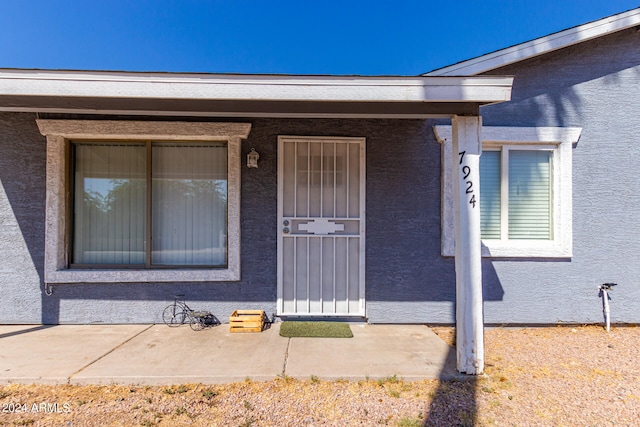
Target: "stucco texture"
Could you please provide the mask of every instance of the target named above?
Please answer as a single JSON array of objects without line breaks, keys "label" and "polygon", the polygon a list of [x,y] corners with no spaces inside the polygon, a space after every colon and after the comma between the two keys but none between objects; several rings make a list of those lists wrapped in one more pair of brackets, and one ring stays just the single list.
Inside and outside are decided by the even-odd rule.
[{"label": "stucco texture", "polygon": [[365,137],[367,141],[366,264],[366,280],[367,320],[378,323],[397,322],[452,322],[455,296],[455,278],[453,260],[440,257],[440,147],[434,138],[430,122],[421,120],[295,120],[261,119],[251,120],[252,130],[248,139],[242,143],[242,160],[253,146],[260,154],[259,169],[241,168],[241,280],[237,282],[94,284],[55,285],[51,297],[43,293],[42,267],[44,255],[44,230],[46,146],[45,138],[38,133],[34,114],[0,114],[3,188],[1,211],[3,223],[0,257],[3,261],[2,282],[3,298],[10,297],[0,308],[0,323],[159,323],[162,310],[176,294],[183,294],[192,308],[209,310],[224,322],[235,309],[264,309],[270,318],[276,310],[277,268],[277,135],[338,136]]},{"label": "stucco texture", "polygon": [[0,118],[0,323],[37,323],[41,320],[42,310],[42,301],[41,297],[44,254],[44,225],[45,183],[44,178],[46,158],[43,139],[34,125],[35,115],[1,113]]},{"label": "stucco texture", "polygon": [[485,321],[495,323],[553,323],[560,322],[585,323],[602,321],[602,308],[597,287],[604,282],[616,282],[620,285],[612,292],[611,317],[613,322],[640,323],[640,264],[637,259],[640,249],[640,223],[635,216],[638,212],[637,173],[640,156],[638,148],[640,97],[640,33],[632,29],[567,48],[512,66],[497,69],[491,73],[515,75],[512,102],[486,107],[481,110],[485,125],[504,126],[575,126],[583,128],[580,140],[573,149],[573,258],[566,260],[485,260],[484,269],[493,271],[505,293],[502,302],[485,302]]}]

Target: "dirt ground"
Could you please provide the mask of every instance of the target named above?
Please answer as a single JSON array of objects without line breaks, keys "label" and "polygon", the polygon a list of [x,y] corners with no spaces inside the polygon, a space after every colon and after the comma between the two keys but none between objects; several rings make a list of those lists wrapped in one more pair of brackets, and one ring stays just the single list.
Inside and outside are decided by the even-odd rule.
[{"label": "dirt ground", "polygon": [[[637,364],[640,351],[640,327],[614,327],[609,334],[597,326],[579,327],[509,328],[494,328],[485,330],[486,376],[462,381],[439,380],[407,382],[395,377],[376,380],[324,382],[313,377],[301,381],[286,377],[267,382],[249,382],[220,385],[187,384],[171,387],[123,386],[76,386],[12,385],[0,386],[0,426],[355,426],[579,426],[640,426],[640,371]],[[455,332],[452,328],[436,327],[435,332],[452,345]]]}]

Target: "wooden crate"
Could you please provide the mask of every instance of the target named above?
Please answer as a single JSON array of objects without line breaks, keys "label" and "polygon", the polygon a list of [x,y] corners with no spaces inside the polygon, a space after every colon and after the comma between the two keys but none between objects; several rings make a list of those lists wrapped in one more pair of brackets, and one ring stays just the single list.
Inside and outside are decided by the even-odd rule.
[{"label": "wooden crate", "polygon": [[234,333],[237,332],[261,332],[264,327],[264,321],[265,317],[264,310],[235,310],[230,317],[230,332]]}]

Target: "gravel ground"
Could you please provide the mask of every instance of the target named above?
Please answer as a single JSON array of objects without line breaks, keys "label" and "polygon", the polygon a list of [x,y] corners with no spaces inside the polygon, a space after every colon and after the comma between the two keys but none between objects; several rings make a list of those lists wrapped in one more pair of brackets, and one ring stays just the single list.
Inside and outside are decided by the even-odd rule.
[{"label": "gravel ground", "polygon": [[[16,385],[0,386],[0,425],[47,426],[373,426],[381,425],[406,426],[640,426],[640,372],[636,366],[640,349],[640,327],[615,327],[608,335],[600,326],[581,327],[521,328],[487,329],[485,333],[486,376],[463,381],[437,381],[405,382],[395,377],[378,380],[324,382],[317,379],[299,380],[279,378],[269,382],[249,382],[221,385],[188,384],[171,387],[115,386],[72,386]],[[453,345],[454,329],[437,326],[436,333]]]}]

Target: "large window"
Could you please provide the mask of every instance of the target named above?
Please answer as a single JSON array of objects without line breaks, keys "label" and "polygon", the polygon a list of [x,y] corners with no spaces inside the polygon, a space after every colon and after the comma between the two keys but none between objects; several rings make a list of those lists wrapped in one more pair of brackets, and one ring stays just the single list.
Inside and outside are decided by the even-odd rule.
[{"label": "large window", "polygon": [[173,142],[125,143],[113,142],[109,143],[73,142],[72,150],[74,168],[73,183],[73,236],[72,265],[153,266],[200,266],[223,267],[227,265],[227,143],[197,143]]},{"label": "large window", "polygon": [[40,130],[47,138],[47,192],[45,250],[45,283],[196,282],[240,280],[240,162],[241,140],[247,138],[252,125],[248,123],[62,120],[37,120]]},{"label": "large window", "polygon": [[[482,127],[482,154],[480,158],[480,195],[479,199],[482,246],[482,255],[486,257],[554,257],[563,258],[572,256],[572,146],[579,140],[581,128],[529,127]],[[443,145],[442,168],[442,204],[442,255],[455,256],[455,245],[453,228],[454,208],[453,173],[455,166],[452,150],[452,126],[436,125],[434,129],[438,139]]]}]

